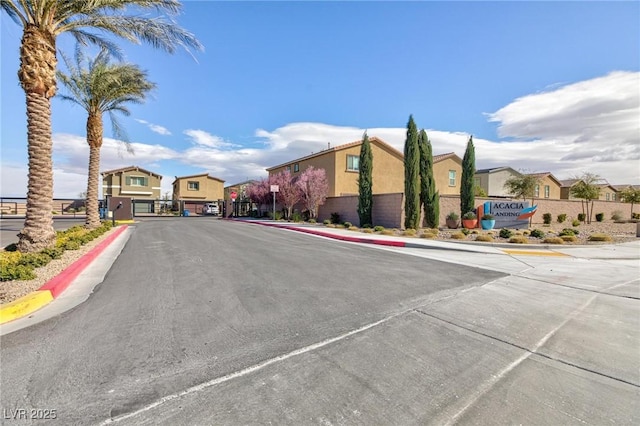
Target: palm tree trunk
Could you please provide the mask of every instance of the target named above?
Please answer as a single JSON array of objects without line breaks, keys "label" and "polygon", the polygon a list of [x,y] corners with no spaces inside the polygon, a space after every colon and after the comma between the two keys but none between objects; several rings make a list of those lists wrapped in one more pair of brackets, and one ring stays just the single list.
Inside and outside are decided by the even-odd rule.
[{"label": "palm tree trunk", "polygon": [[55,95],[56,88],[55,71],[57,63],[55,55],[55,40],[52,35],[43,33],[37,26],[27,25],[24,29],[20,52],[20,66],[18,77],[26,95],[27,120],[28,166],[28,179],[26,209],[24,228],[19,232],[18,250],[22,252],[35,252],[51,246],[55,243],[55,234],[52,211],[53,203],[52,135],[51,130],[51,105],[50,98]]},{"label": "palm tree trunk", "polygon": [[100,220],[98,206],[98,194],[100,159],[100,151],[102,143],[103,129],[102,117],[100,113],[90,113],[87,120],[87,140],[90,150],[88,173],[88,179],[86,203],[86,222],[85,226],[90,229],[94,229],[100,226]]}]

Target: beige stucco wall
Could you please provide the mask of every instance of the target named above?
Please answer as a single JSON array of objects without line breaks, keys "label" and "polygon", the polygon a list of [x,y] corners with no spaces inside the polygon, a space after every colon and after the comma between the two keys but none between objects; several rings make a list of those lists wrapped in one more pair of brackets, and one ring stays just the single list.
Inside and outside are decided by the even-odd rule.
[{"label": "beige stucco wall", "polygon": [[[174,183],[174,199],[185,200],[196,200],[211,201],[223,199],[224,195],[224,182],[206,175],[192,177],[180,178]],[[188,187],[189,182],[199,182],[199,190],[189,190]]]},{"label": "beige stucco wall", "polygon": [[[462,174],[462,168],[461,163],[451,158],[447,158],[434,164],[433,170],[434,172],[434,178],[436,185],[436,190],[439,191],[440,195],[453,194],[460,194],[460,185]],[[455,186],[449,186],[449,170],[454,170],[456,174]]]},{"label": "beige stucco wall", "polygon": [[[269,176],[273,176],[286,170],[289,169],[292,176],[298,175],[311,166],[317,169],[324,169],[327,179],[329,187],[329,196],[334,196],[336,192],[336,172],[334,164],[335,151],[327,151],[326,153],[303,160],[299,161],[293,161],[275,169],[269,171]],[[299,172],[294,172],[295,168],[295,164],[299,164]]]},{"label": "beige stucco wall", "polygon": [[[102,177],[103,196],[119,196],[137,199],[159,199],[161,194],[161,177],[148,174],[142,171],[131,170],[108,175]],[[148,180],[146,186],[127,185],[127,177],[143,177]]]},{"label": "beige stucco wall", "polygon": [[[373,202],[372,217],[374,224],[383,226],[387,228],[400,228],[403,218],[403,193],[393,193],[391,194],[378,194],[373,196]],[[360,226],[359,219],[357,212],[358,196],[343,196],[341,197],[329,197],[319,209],[318,214],[318,221],[321,222],[331,218],[331,212],[337,212],[340,214],[342,222],[348,221],[357,226]]]},{"label": "beige stucco wall", "polygon": [[[404,190],[404,165],[402,160],[392,153],[375,143],[371,143],[371,147],[373,160],[372,179],[373,185],[372,190],[373,194],[379,194],[401,192]],[[359,173],[356,171],[347,171],[347,156],[352,155],[359,157],[360,153],[361,145],[351,147],[336,151],[336,185],[335,196],[346,195],[358,195],[358,181]]]},{"label": "beige stucco wall", "polygon": [[486,190],[488,196],[509,196],[510,194],[505,190],[504,186],[507,180],[512,177],[517,176],[509,170],[503,170],[495,172],[488,174],[488,187]]},{"label": "beige stucco wall", "polygon": [[539,198],[545,198],[545,186],[549,186],[549,195],[548,199],[556,199],[556,200],[560,199],[561,192],[561,188],[558,183],[556,183],[550,176],[546,176],[539,180]]}]

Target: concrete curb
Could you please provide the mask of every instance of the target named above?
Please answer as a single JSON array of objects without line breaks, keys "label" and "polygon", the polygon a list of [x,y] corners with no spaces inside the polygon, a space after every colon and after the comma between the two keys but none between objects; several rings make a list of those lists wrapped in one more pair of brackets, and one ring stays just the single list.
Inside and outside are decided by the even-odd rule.
[{"label": "concrete curb", "polygon": [[26,316],[36,311],[49,303],[59,296],[88,265],[99,255],[119,236],[127,229],[128,225],[123,225],[87,253],[45,284],[39,289],[29,294],[7,304],[0,305],[0,325]]}]

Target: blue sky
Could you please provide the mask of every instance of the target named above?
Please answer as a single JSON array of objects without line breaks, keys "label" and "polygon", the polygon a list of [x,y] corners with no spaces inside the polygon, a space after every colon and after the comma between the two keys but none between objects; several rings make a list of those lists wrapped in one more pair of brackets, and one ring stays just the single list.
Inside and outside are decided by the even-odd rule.
[{"label": "blue sky", "polygon": [[[462,157],[468,134],[475,136],[477,168],[508,166],[530,172],[550,171],[561,180],[587,172],[597,173],[613,184],[640,183],[640,2],[236,2],[186,1],[177,22],[196,35],[206,49],[202,52],[170,54],[119,40],[128,61],[140,65],[158,86],[149,102],[131,107],[131,117],[121,117],[135,152],[132,157],[112,136],[106,116],[101,171],[135,164],[163,175],[163,192],[169,191],[174,177],[207,172],[231,184],[267,175],[264,169],[320,150],[359,139],[365,129],[402,150],[409,113],[428,132],[436,154],[454,151]],[[1,196],[26,196],[27,167],[25,101],[16,76],[21,29],[2,13],[1,28]],[[85,138],[85,113],[78,107],[56,99],[52,102],[54,143],[54,196],[73,197],[86,190],[87,149]],[[60,37],[57,47],[71,52],[74,44],[68,35]]]}]

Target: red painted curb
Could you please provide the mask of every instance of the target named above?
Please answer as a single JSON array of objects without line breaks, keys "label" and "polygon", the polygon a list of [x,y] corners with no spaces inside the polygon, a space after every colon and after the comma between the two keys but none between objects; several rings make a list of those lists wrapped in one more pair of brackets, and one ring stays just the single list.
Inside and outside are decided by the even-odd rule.
[{"label": "red painted curb", "polygon": [[111,242],[127,229],[127,225],[121,225],[120,228],[110,235],[99,244],[56,276],[43,285],[39,290],[49,290],[55,300],[71,283],[97,256],[104,251]]},{"label": "red painted curb", "polygon": [[350,242],[372,244],[387,246],[401,247],[405,247],[407,243],[400,241],[380,240],[346,236],[332,234],[330,233],[302,228],[283,226],[269,223],[251,222],[240,220],[232,220],[234,221],[261,225],[283,229],[293,230],[293,231],[311,234],[333,239]]}]

